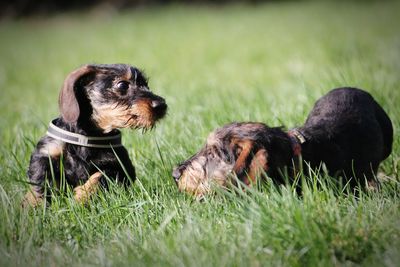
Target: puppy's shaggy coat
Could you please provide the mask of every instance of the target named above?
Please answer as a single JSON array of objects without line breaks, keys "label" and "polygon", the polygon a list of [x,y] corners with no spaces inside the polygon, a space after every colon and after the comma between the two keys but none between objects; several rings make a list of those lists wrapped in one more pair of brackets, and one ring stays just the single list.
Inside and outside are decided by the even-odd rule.
[{"label": "puppy's shaggy coat", "polygon": [[235,123],[229,124],[211,133],[208,138],[205,146],[197,153],[174,169],[173,174],[180,190],[187,191],[200,197],[209,191],[212,183],[224,186],[228,183],[230,174],[235,174],[244,184],[250,184],[261,173],[265,173],[277,183],[283,183],[285,170],[288,175],[293,177],[298,170],[300,157],[313,169],[325,164],[330,176],[336,177],[341,176],[352,188],[367,181],[369,185],[377,186],[376,175],[380,163],[391,154],[393,138],[393,130],[391,121],[386,113],[370,94],[362,90],[354,88],[339,88],[331,91],[316,102],[304,125],[288,132],[284,132],[281,127],[271,128],[261,123]]},{"label": "puppy's shaggy coat", "polygon": [[[85,65],[69,74],[65,80],[60,93],[59,102],[61,116],[53,121],[54,127],[70,133],[94,137],[96,140],[120,134],[117,128],[152,128],[158,120],[165,115],[167,107],[163,98],[154,94],[149,90],[146,78],[137,68],[123,64],[109,64],[105,65]],[[23,204],[34,206],[42,202],[44,195],[45,181],[53,187],[58,187],[63,175],[67,184],[75,188],[75,198],[79,201],[86,201],[89,196],[95,192],[98,184],[107,185],[105,176],[119,181],[126,185],[135,180],[135,170],[130,160],[126,149],[121,145],[110,145],[102,148],[83,145],[72,144],[53,137],[48,134],[39,141],[31,157],[28,173],[29,181],[32,185],[30,191],[26,194]]]}]

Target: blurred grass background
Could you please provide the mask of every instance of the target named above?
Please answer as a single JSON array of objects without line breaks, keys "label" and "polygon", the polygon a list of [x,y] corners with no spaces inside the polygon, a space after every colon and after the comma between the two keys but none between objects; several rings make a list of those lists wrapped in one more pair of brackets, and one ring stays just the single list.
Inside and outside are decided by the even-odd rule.
[{"label": "blurred grass background", "polygon": [[[400,261],[399,162],[400,40],[399,2],[339,2],[324,1],[320,2],[275,2],[251,5],[240,3],[229,5],[173,5],[115,9],[99,8],[81,11],[2,20],[0,24],[0,200],[0,266],[160,265],[164,266],[301,265],[321,266],[354,265],[375,265],[396,266]],[[300,199],[288,188],[280,189],[270,185],[239,196],[223,193],[200,204],[178,192],[170,175],[173,166],[199,149],[210,131],[230,121],[261,121],[273,126],[284,125],[289,128],[303,123],[315,100],[331,89],[339,86],[355,86],[369,91],[386,110],[394,123],[395,137],[393,153],[382,165],[381,171],[388,179],[382,192],[362,196],[358,199],[335,193],[335,189],[328,186],[317,189],[318,175],[311,174],[309,193]],[[25,174],[30,155],[38,139],[45,133],[48,122],[58,115],[57,98],[63,79],[72,70],[85,63],[120,63],[132,64],[144,70],[150,78],[150,87],[157,93],[165,97],[169,106],[168,115],[153,132],[143,134],[125,129],[123,140],[137,169],[138,180],[132,188],[125,191],[116,186],[107,193],[100,194],[87,208],[74,203],[69,194],[56,197],[52,207],[29,212],[20,209],[19,203],[26,189]]]}]

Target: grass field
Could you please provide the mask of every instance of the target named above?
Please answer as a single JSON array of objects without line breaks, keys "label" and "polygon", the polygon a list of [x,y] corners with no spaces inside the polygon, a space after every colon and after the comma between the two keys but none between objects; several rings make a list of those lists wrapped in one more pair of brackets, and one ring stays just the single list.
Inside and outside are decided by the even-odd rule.
[{"label": "grass field", "polygon": [[[257,6],[195,7],[170,7],[127,11],[120,14],[99,12],[69,14],[46,18],[1,22],[0,30],[0,266],[289,266],[398,266],[400,259],[400,144],[399,140],[400,116],[400,18],[398,14],[400,4],[395,2],[356,4],[343,2],[338,4],[320,3],[275,3]],[[301,199],[288,187],[278,188],[269,184],[242,194],[223,192],[199,202],[178,191],[170,175],[172,167],[198,150],[211,130],[231,121],[261,121],[273,126],[284,125],[289,128],[303,123],[315,100],[331,89],[339,86],[356,86],[369,91],[389,114],[394,124],[395,138],[392,155],[382,164],[380,171],[386,178],[381,192],[364,194],[359,197],[348,196],[328,184],[329,178],[311,174]],[[20,209],[20,201],[27,188],[25,175],[30,155],[38,139],[45,133],[48,122],[58,115],[57,101],[59,89],[65,76],[73,69],[84,63],[129,63],[144,69],[150,78],[150,88],[166,98],[170,112],[154,131],[145,134],[131,130],[124,130],[124,142],[136,167],[138,179],[127,191],[115,185],[107,192],[101,192],[87,207],[75,204],[70,192],[55,197],[50,207],[31,211]]]}]

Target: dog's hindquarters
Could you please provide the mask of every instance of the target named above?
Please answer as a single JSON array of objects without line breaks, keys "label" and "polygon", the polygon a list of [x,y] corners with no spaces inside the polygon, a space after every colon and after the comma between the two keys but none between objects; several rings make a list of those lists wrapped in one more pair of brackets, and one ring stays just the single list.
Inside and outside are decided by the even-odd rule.
[{"label": "dog's hindquarters", "polygon": [[307,142],[303,145],[304,159],[313,162],[314,167],[322,162],[326,164],[329,174],[333,176],[342,174],[352,187],[364,183],[364,180],[371,181],[376,181],[376,176],[379,165],[390,153],[393,133],[391,122],[387,115],[369,93],[355,88],[339,88],[333,90],[323,97],[319,99],[308,117],[306,122],[302,129],[308,138]]}]

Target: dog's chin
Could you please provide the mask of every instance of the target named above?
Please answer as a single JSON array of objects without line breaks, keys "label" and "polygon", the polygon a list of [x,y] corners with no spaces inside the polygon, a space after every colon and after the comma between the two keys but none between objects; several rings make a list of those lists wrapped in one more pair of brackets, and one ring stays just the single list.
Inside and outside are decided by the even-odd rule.
[{"label": "dog's chin", "polygon": [[138,129],[140,129],[146,131],[153,129],[155,127],[157,120],[152,117],[136,115],[133,115],[126,125],[125,124],[123,128]]},{"label": "dog's chin", "polygon": [[183,176],[177,183],[178,187],[181,192],[185,192],[198,198],[202,198],[212,192],[217,188],[225,188],[227,185],[227,177],[221,177],[217,176],[212,178],[201,177],[187,176]]},{"label": "dog's chin", "polygon": [[190,177],[184,177],[186,178],[181,178],[178,183],[178,187],[179,191],[188,193],[189,194],[196,197],[196,198],[203,197],[210,192],[210,187],[208,181],[205,179],[201,179]]},{"label": "dog's chin", "polygon": [[152,130],[156,125],[159,120],[163,118],[163,116],[159,116],[155,114],[147,115],[140,114],[136,115],[132,115],[127,124],[125,127],[126,128],[136,129],[140,129],[145,131]]}]

